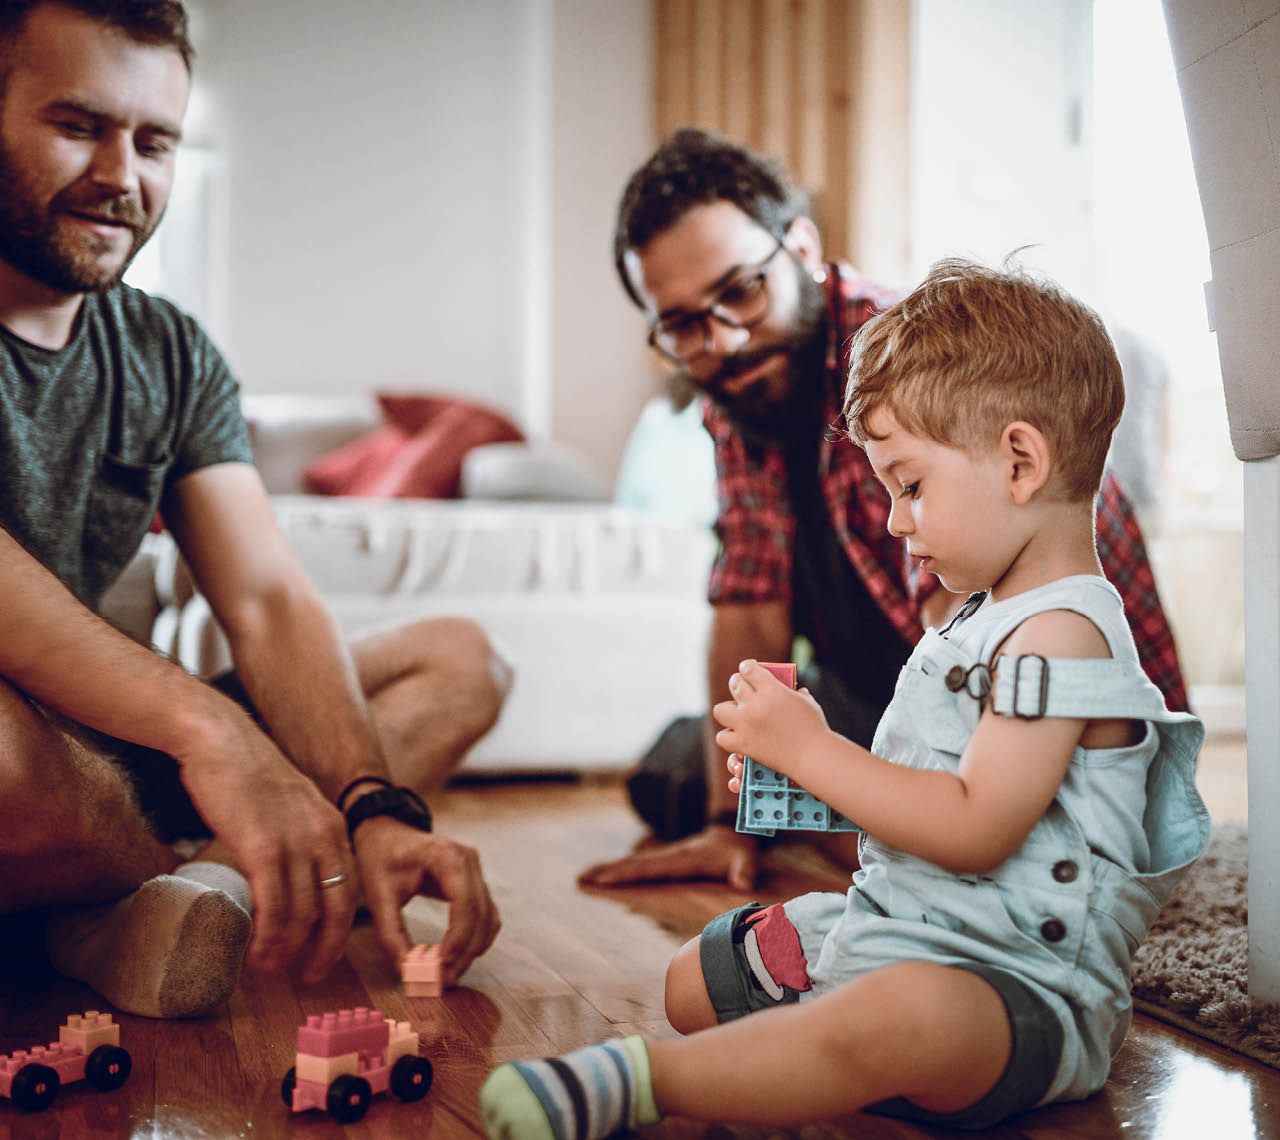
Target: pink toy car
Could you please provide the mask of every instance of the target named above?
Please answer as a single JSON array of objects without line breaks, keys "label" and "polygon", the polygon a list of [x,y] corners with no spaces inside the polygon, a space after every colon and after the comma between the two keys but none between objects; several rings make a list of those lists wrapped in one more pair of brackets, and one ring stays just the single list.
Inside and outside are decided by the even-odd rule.
[{"label": "pink toy car", "polygon": [[82,1079],[101,1092],[117,1089],[127,1081],[131,1071],[130,1054],[119,1046],[119,1025],[112,1022],[111,1014],[89,1011],[81,1015],[71,1015],[59,1031],[59,1041],[0,1057],[0,1095],[8,1098],[18,1107],[31,1111],[47,1108],[53,1102],[62,1086]]},{"label": "pink toy car", "polygon": [[400,1101],[418,1101],[426,1095],[434,1078],[431,1062],[418,1054],[419,1036],[410,1030],[408,1022],[397,1022],[365,1007],[309,1016],[297,1032],[297,1056],[295,1066],[286,1073],[281,1086],[282,1099],[294,1112],[321,1108],[340,1123],[352,1123],[364,1117],[373,1095],[390,1090]]}]

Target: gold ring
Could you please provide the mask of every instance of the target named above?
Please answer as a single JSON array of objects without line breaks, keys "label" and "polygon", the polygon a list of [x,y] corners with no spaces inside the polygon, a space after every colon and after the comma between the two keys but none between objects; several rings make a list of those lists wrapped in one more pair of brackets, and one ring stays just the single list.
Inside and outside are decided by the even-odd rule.
[{"label": "gold ring", "polygon": [[337,874],[326,878],[319,879],[318,883],[319,889],[326,889],[339,886],[347,881],[348,875],[341,872]]}]

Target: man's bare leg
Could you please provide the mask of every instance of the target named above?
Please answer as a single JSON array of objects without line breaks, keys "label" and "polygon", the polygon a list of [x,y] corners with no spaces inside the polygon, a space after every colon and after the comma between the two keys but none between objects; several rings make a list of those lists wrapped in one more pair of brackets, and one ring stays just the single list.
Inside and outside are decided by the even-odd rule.
[{"label": "man's bare leg", "polygon": [[511,685],[513,669],[477,623],[457,617],[421,620],[364,637],[350,647],[391,771],[396,779],[426,796],[443,785],[471,746],[495,724]]},{"label": "man's bare leg", "polygon": [[112,763],[61,729],[9,684],[0,681],[0,857],[0,912],[46,907],[46,943],[55,969],[89,983],[120,1009],[148,1016],[171,1017],[201,1015],[222,1002],[234,987],[251,929],[246,882],[231,868],[202,862],[182,864],[173,851],[155,838],[141,816],[126,776]]}]

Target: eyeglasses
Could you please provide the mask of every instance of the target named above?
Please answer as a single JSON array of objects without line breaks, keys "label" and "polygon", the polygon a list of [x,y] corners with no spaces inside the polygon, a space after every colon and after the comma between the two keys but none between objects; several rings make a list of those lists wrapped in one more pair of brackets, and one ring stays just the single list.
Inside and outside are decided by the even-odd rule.
[{"label": "eyeglasses", "polygon": [[766,258],[730,281],[721,289],[712,304],[698,311],[655,321],[650,325],[648,344],[676,363],[689,363],[712,351],[711,318],[730,328],[750,328],[768,314],[770,300],[767,287],[767,279],[771,263],[786,246],[779,238],[775,247]]}]

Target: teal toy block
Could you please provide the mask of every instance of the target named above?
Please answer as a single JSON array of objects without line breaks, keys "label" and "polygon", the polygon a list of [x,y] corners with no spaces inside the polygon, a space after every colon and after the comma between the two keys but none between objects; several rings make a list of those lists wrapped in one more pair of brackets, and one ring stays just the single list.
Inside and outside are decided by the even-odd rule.
[{"label": "teal toy block", "polygon": [[[738,832],[771,837],[779,830],[795,830],[825,832],[859,832],[857,825],[780,773],[746,756],[741,779],[736,826]],[[792,663],[765,663],[760,663],[783,683],[795,688],[797,683],[796,666]]]},{"label": "teal toy block", "polygon": [[830,832],[859,832],[857,825],[783,775],[749,757],[745,757],[735,830],[744,833],[771,837],[779,830]]}]

